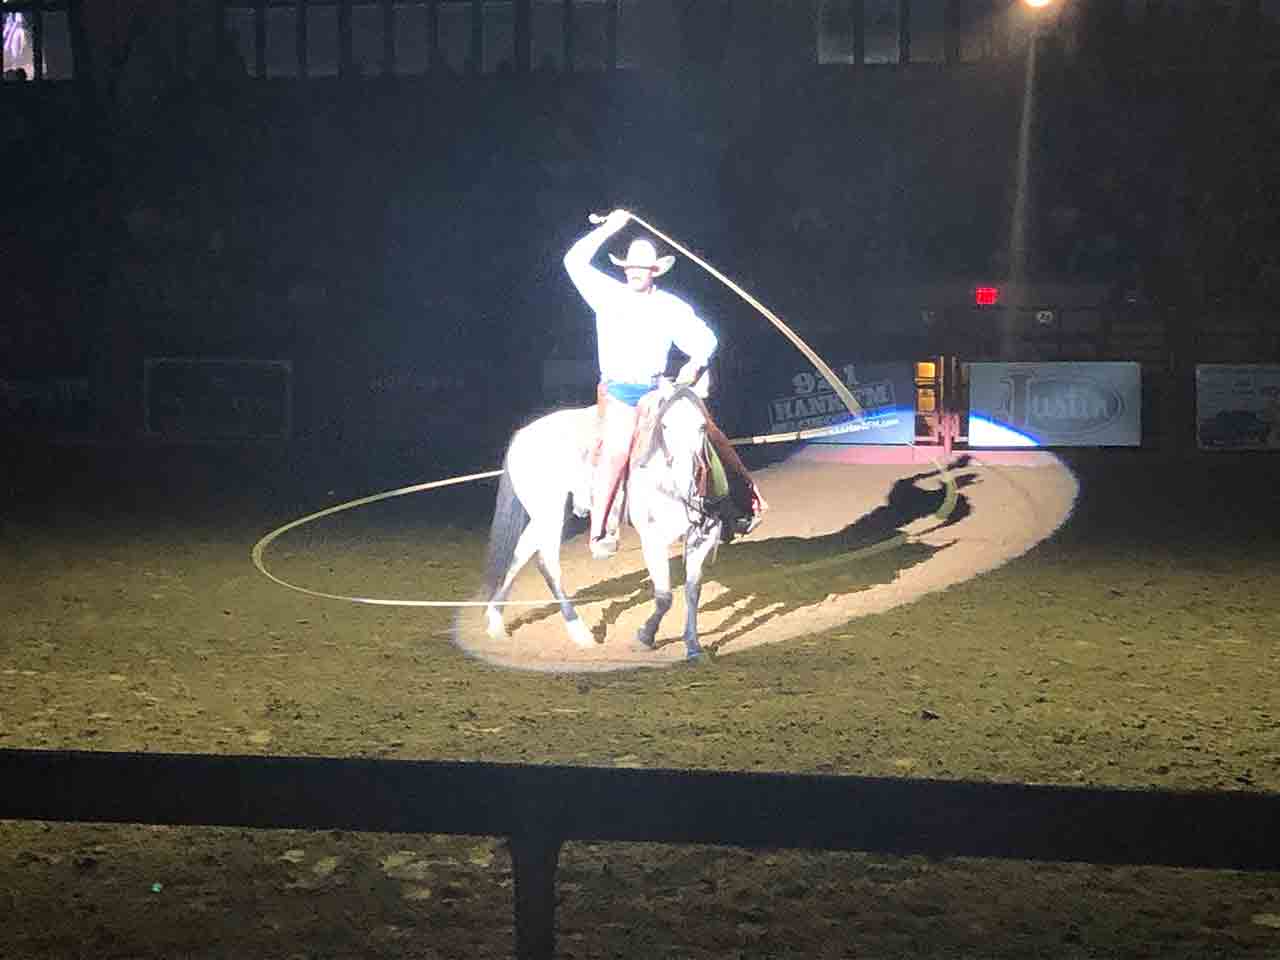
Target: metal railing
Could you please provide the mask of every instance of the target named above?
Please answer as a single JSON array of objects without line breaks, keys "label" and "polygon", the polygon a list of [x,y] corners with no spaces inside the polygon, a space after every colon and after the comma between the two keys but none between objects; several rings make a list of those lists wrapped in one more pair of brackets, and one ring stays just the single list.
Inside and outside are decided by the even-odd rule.
[{"label": "metal railing", "polygon": [[960,856],[1264,871],[1280,870],[1280,795],[1248,792],[1187,792],[839,776],[362,759],[56,751],[0,749],[0,819],[478,835],[509,837],[514,869],[516,953],[520,960],[550,960],[555,948],[555,878],[560,848],[567,841],[701,843],[753,848],[787,848],[944,857]]},{"label": "metal railing", "polygon": [[234,43],[251,76],[408,75],[452,71],[474,74],[506,67],[523,74],[547,59],[564,71],[617,68],[620,0],[348,0],[216,0],[215,57],[221,62]]}]

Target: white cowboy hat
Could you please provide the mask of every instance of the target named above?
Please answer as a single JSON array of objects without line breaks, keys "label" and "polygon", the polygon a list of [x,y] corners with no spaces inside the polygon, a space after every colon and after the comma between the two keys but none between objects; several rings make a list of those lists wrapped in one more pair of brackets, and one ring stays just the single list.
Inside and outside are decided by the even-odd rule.
[{"label": "white cowboy hat", "polygon": [[652,242],[643,238],[637,238],[631,242],[626,257],[622,258],[609,254],[610,258],[615,265],[624,269],[631,268],[639,268],[652,270],[655,277],[664,274],[673,266],[675,259],[673,255],[659,257]]}]

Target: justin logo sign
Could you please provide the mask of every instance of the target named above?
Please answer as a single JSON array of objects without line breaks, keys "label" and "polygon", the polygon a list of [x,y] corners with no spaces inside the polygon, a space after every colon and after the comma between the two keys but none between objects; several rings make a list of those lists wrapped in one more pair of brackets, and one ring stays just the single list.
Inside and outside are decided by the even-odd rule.
[{"label": "justin logo sign", "polygon": [[1141,402],[1140,367],[1133,363],[1031,363],[1027,364],[975,363],[970,365],[970,444],[976,446],[1131,445],[1141,444],[1140,414]]},{"label": "justin logo sign", "polygon": [[1125,409],[1124,399],[1115,387],[1086,378],[1058,375],[1038,377],[1030,371],[1020,370],[1010,373],[1005,379],[1007,390],[1004,406],[998,411],[1008,424],[1017,428],[1040,432],[1047,431],[1066,436],[1084,435],[1106,426],[1122,416]]}]

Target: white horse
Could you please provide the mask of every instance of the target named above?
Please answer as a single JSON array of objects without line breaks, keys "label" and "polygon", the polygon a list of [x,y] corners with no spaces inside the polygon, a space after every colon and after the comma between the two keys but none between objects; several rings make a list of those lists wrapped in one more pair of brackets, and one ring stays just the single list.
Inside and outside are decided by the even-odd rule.
[{"label": "white horse", "polygon": [[[571,498],[576,514],[583,516],[590,501],[590,465],[587,453],[597,425],[595,407],[555,411],[516,431],[507,450],[490,537],[486,582],[488,635],[496,640],[507,636],[501,608],[519,571],[536,553],[540,570],[561,610],[570,639],[581,648],[596,647],[595,640],[563,589],[560,558],[566,504]],[[645,648],[653,649],[660,622],[673,604],[668,549],[677,539],[684,538],[686,614],[684,641],[689,660],[703,655],[697,632],[697,610],[704,563],[722,541],[723,519],[707,512],[695,488],[706,435],[706,412],[693,389],[663,381],[659,388],[658,424],[649,448],[634,451],[622,497],[631,523],[639,534],[644,560],[654,587],[655,608],[634,639]]]}]

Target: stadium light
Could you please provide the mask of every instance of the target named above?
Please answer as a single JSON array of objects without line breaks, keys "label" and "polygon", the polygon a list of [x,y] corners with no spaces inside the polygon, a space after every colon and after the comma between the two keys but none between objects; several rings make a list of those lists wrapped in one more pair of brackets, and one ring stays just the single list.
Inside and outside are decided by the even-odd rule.
[{"label": "stadium light", "polygon": [[1029,7],[1036,9],[1040,9],[1048,6],[1052,4],[1055,0],[1024,0],[1024,3]]}]

